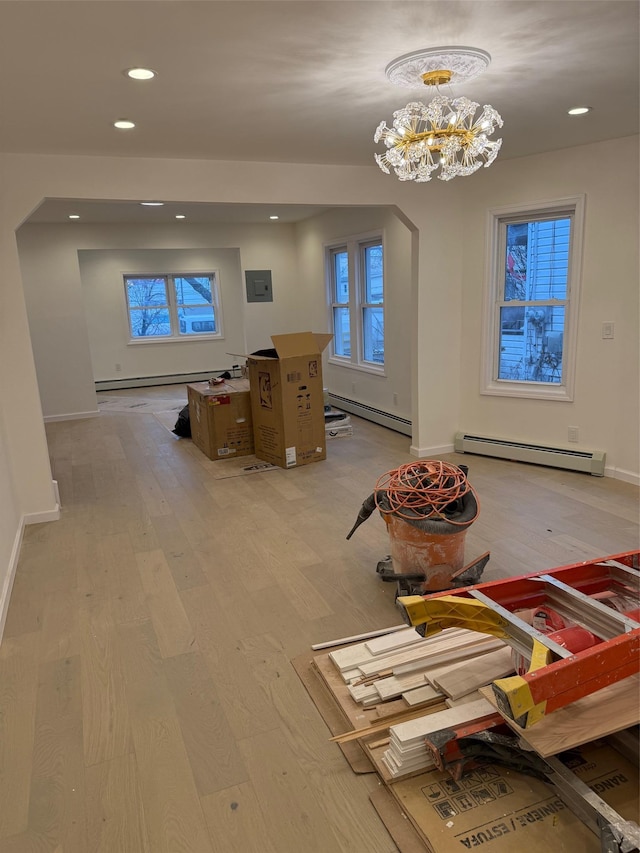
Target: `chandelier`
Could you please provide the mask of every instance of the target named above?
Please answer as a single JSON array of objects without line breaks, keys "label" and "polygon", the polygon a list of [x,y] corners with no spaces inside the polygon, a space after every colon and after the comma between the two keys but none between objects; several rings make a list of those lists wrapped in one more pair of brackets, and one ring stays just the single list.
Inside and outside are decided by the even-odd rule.
[{"label": "chandelier", "polygon": [[416,51],[393,60],[384,71],[391,82],[409,88],[424,85],[434,87],[437,93],[427,105],[416,100],[393,113],[393,124],[389,128],[383,120],[375,131],[374,142],[384,142],[387,149],[383,154],[375,154],[375,159],[382,171],[390,175],[391,168],[401,181],[427,182],[439,170],[438,178],[446,182],[457,176],[469,176],[482,166],[488,167],[496,159],[503,139],[491,141],[495,128],[504,126],[502,118],[492,106],[486,104],[477,118],[478,104],[464,97],[449,98],[440,92],[439,86],[467,80],[482,72],[489,65],[490,57],[485,51],[468,47],[445,47]]}]

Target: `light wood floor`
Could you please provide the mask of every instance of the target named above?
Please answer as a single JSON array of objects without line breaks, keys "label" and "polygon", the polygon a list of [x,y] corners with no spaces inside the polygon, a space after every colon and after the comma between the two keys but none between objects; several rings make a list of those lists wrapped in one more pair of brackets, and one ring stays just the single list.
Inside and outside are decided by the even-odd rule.
[{"label": "light wood floor", "polygon": [[[361,505],[382,473],[409,460],[409,438],[353,417],[354,436],[329,441],[327,461],[287,471],[280,470],[221,480],[211,476],[212,464],[186,440],[177,440],[150,414],[103,413],[99,418],[47,424],[51,460],[63,503],[61,521],[27,527],[0,652],[0,850],[4,853],[390,853],[396,848],[367,799],[377,778],[352,773],[289,662],[315,643],[399,623],[394,603],[395,585],[380,583],[374,566],[388,551],[387,533],[377,513],[345,541]],[[470,465],[469,478],[480,495],[481,515],[466,535],[466,559],[491,550],[485,581],[638,548],[638,489],[622,482],[454,453],[445,459]],[[128,393],[187,401],[184,386]]]}]

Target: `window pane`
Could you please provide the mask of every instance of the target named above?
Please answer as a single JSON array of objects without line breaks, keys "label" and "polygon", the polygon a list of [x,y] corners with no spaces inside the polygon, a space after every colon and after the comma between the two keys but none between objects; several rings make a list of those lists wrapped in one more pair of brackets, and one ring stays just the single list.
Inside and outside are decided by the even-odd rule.
[{"label": "window pane", "polygon": [[179,334],[184,335],[192,335],[211,334],[217,332],[217,327],[213,303],[213,280],[208,276],[175,276],[174,283],[179,324]]},{"label": "window pane", "polygon": [[500,308],[500,344],[498,378],[504,380],[555,383],[562,382],[562,366],[565,312],[564,306],[550,306],[528,307]]},{"label": "window pane", "polygon": [[367,303],[383,303],[383,254],[382,245],[366,246],[363,251],[364,273],[365,290],[364,301]]},{"label": "window pane", "polygon": [[130,326],[132,338],[171,336],[171,328],[165,279],[154,277],[126,277],[126,291]]},{"label": "window pane", "polygon": [[176,276],[174,281],[177,305],[212,305],[212,288],[209,276]]},{"label": "window pane", "polygon": [[363,310],[363,341],[364,351],[363,356],[365,361],[374,362],[380,364],[384,364],[384,316],[382,308],[373,308],[365,307]]},{"label": "window pane", "polygon": [[135,308],[149,306],[167,305],[167,296],[164,278],[126,278],[128,304],[130,308]]},{"label": "window pane", "polygon": [[533,301],[555,299],[567,299],[567,289],[570,233],[571,222],[569,218],[547,220],[508,224],[506,230],[506,244],[504,300]]},{"label": "window pane", "polygon": [[337,251],[332,253],[333,271],[333,284],[335,291],[333,301],[342,304],[349,302],[349,285],[348,262],[348,254],[346,250],[344,251]]},{"label": "window pane", "polygon": [[334,335],[334,351],[336,355],[340,356],[351,357],[350,324],[349,308],[337,307],[333,309]]},{"label": "window pane", "polygon": [[133,338],[167,336],[171,334],[171,327],[169,313],[165,307],[157,308],[147,307],[149,308],[130,309],[130,318],[131,334]]}]

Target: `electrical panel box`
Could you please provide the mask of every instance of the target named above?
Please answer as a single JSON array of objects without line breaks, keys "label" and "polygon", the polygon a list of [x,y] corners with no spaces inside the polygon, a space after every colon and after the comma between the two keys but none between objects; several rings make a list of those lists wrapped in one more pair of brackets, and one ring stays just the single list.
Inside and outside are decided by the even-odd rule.
[{"label": "electrical panel box", "polygon": [[271,270],[246,270],[245,274],[247,302],[273,302]]}]

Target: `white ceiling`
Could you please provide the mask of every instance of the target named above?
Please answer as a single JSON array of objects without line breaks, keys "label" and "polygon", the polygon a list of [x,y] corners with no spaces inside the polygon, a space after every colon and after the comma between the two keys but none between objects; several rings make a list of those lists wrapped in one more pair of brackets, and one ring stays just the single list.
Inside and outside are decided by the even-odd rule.
[{"label": "white ceiling", "polygon": [[[637,0],[465,0],[358,0],[230,0],[1,0],[0,5],[0,152],[11,152],[190,158],[373,165],[375,127],[409,100],[429,98],[424,91],[394,87],[385,77],[385,66],[396,56],[425,47],[467,45],[487,51],[493,59],[487,71],[453,92],[493,106],[504,116],[502,160],[638,133],[639,92],[639,6]],[[158,76],[150,82],[130,81],[122,71],[139,65],[153,68]],[[124,116],[138,123],[133,131],[116,131],[111,122]],[[594,108],[587,116],[569,118],[567,108],[585,104]]]}]

